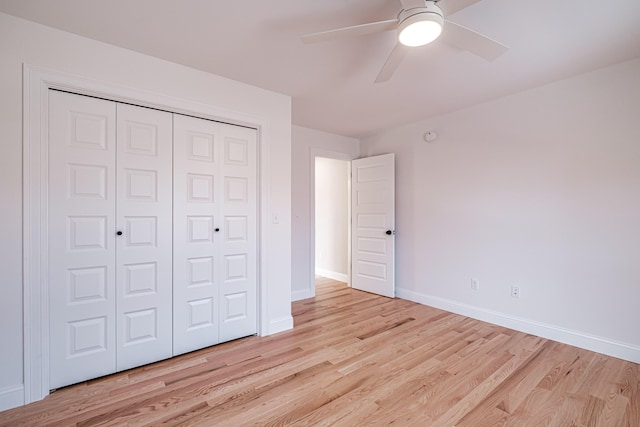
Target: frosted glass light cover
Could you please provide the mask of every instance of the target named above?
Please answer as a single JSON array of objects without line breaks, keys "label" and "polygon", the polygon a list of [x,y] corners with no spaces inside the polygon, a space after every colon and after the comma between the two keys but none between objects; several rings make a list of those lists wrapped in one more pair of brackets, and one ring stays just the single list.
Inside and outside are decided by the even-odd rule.
[{"label": "frosted glass light cover", "polygon": [[442,31],[442,26],[437,22],[426,20],[414,22],[401,29],[399,36],[399,42],[405,46],[414,47],[425,45],[432,42],[438,38]]}]

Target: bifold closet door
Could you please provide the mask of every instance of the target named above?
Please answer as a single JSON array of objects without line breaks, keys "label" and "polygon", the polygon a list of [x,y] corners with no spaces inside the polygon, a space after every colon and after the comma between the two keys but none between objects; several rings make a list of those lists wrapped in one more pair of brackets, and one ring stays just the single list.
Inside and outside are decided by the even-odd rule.
[{"label": "bifold closet door", "polygon": [[233,339],[255,334],[257,330],[257,193],[256,130],[175,114],[174,119],[174,354],[179,354]]},{"label": "bifold closet door", "polygon": [[49,108],[48,281],[50,297],[50,387],[56,388],[153,362],[225,341],[257,333],[257,134],[256,130],[73,94],[51,91]]},{"label": "bifold closet door", "polygon": [[219,215],[221,200],[221,179],[219,175],[219,123],[180,115],[174,115],[174,302],[174,355],[181,354],[219,343],[219,285],[217,277],[220,268],[219,247],[221,220]]},{"label": "bifold closet door", "polygon": [[172,353],[172,192],[173,188],[172,159],[173,140],[172,113],[117,103],[117,210],[116,290],[117,328],[117,371],[123,370],[171,357]]},{"label": "bifold closet door", "polygon": [[220,309],[220,341],[227,341],[257,333],[257,130],[225,124],[220,127],[221,143],[221,173],[222,185],[221,228]]},{"label": "bifold closet door", "polygon": [[55,388],[116,372],[116,295],[115,291],[116,269],[115,247],[116,243],[116,198],[115,173],[116,155],[115,130],[116,104],[113,102],[55,91],[49,93],[48,234],[49,253],[48,280],[50,305],[49,309],[50,387]]},{"label": "bifold closet door", "polygon": [[48,254],[49,317],[50,387],[56,388],[170,357],[172,351],[172,114],[51,90],[49,110]]}]

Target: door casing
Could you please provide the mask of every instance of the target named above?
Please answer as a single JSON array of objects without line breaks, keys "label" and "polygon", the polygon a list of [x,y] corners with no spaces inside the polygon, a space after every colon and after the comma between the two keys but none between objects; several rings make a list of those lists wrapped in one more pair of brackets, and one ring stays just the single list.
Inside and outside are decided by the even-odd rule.
[{"label": "door casing", "polygon": [[48,145],[48,116],[49,90],[53,89],[192,116],[256,129],[258,133],[258,275],[258,331],[261,336],[268,333],[266,257],[262,256],[266,251],[267,234],[266,227],[267,209],[266,205],[268,174],[267,156],[261,155],[267,151],[268,144],[267,135],[268,121],[261,118],[166,95],[136,90],[118,85],[92,80],[39,67],[25,64],[23,68],[23,334],[24,405],[39,400],[49,395],[49,364],[48,303],[49,297],[47,281],[48,265],[47,247],[48,197],[47,167]]}]

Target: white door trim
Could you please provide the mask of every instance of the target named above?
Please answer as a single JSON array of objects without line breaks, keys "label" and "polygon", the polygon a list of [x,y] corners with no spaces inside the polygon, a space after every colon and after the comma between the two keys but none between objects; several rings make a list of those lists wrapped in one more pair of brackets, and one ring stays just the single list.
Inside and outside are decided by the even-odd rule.
[{"label": "white door trim", "polygon": [[47,238],[48,208],[47,166],[48,150],[48,94],[50,89],[55,89],[163,110],[257,129],[258,135],[258,293],[258,331],[262,336],[269,333],[268,300],[268,289],[266,257],[261,256],[266,250],[267,234],[266,230],[268,166],[267,155],[269,122],[265,119],[228,110],[211,105],[101,82],[48,69],[24,64],[23,71],[23,310],[24,404],[42,399],[49,394],[48,286],[47,281],[48,271]]},{"label": "white door trim", "polygon": [[[310,272],[309,287],[304,298],[310,298],[315,296],[315,161],[316,157],[320,157],[346,161],[350,162],[358,157],[345,153],[315,148],[311,147],[309,158],[310,183],[309,190],[309,219],[309,262]],[[351,283],[351,223],[349,219],[348,228],[349,232],[348,241],[348,248],[347,253],[349,258],[347,262],[348,270],[347,274],[348,278],[348,284]],[[351,183],[349,181],[349,199],[350,200]],[[351,208],[349,202],[349,213]]]}]

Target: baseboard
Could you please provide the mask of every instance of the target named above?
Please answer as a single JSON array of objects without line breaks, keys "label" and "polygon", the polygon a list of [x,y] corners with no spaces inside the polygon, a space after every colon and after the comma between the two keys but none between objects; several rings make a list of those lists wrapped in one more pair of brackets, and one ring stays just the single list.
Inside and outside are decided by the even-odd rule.
[{"label": "baseboard", "polygon": [[342,282],[347,283],[348,283],[348,275],[346,274],[335,272],[328,270],[317,268],[315,270],[315,274],[321,276],[325,277]]},{"label": "baseboard", "polygon": [[24,405],[24,385],[17,385],[15,386],[7,387],[0,389],[0,411],[8,410],[9,409]]},{"label": "baseboard", "polygon": [[293,317],[290,315],[279,318],[271,320],[269,323],[269,329],[267,335],[269,335],[289,330],[293,328]]},{"label": "baseboard", "polygon": [[397,297],[476,319],[559,342],[640,364],[640,347],[638,346],[588,334],[581,332],[522,318],[462,303],[456,301],[428,295],[404,289],[396,289]]},{"label": "baseboard", "polygon": [[314,295],[311,290],[307,289],[303,289],[305,290],[297,290],[292,292],[292,298],[291,296],[292,302],[297,301],[305,299],[312,298]]}]

